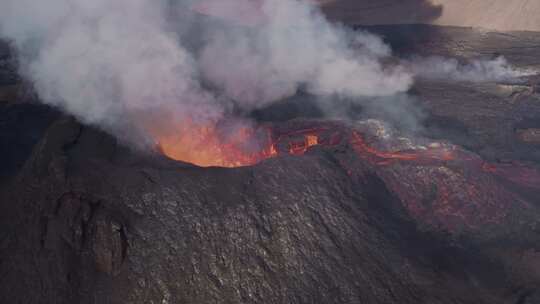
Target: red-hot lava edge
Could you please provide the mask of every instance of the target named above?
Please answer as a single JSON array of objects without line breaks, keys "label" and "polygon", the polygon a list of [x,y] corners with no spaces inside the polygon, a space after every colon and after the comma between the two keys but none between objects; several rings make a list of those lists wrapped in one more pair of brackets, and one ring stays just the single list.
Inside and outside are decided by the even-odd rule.
[{"label": "red-hot lava edge", "polygon": [[[238,130],[225,141],[221,140],[213,128],[205,128],[194,138],[173,141],[169,139],[160,141],[160,150],[173,159],[190,162],[203,166],[237,167],[253,165],[264,160],[282,155],[303,155],[313,147],[332,148],[339,146],[354,152],[355,159],[340,160],[342,166],[353,179],[356,174],[358,161],[373,168],[376,173],[399,198],[412,215],[428,224],[443,226],[450,230],[479,227],[486,224],[496,224],[510,215],[515,208],[528,209],[532,202],[523,193],[540,193],[540,170],[517,162],[504,164],[486,162],[477,155],[454,145],[443,143],[435,143],[425,146],[417,146],[403,150],[383,150],[376,148],[377,142],[370,142],[365,138],[372,138],[358,129],[352,129],[338,123],[301,123],[292,125],[266,127],[258,130],[243,128]],[[197,153],[185,153],[189,150]]]}]

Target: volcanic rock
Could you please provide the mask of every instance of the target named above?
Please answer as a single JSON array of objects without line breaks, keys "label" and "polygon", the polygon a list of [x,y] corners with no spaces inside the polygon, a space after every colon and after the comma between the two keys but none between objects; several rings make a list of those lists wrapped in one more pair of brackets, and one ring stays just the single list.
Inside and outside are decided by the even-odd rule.
[{"label": "volcanic rock", "polygon": [[540,144],[540,129],[525,129],[523,130],[519,130],[517,131],[517,135],[521,141],[528,143],[536,144]]},{"label": "volcanic rock", "polygon": [[[236,168],[202,168],[172,160],[156,152],[140,151],[125,147],[109,135],[43,105],[27,103],[0,104],[0,297],[16,303],[467,303],[537,303],[540,296],[539,239],[539,145],[519,138],[535,138],[540,118],[538,95],[528,79],[517,84],[492,82],[478,83],[420,79],[411,92],[425,116],[420,132],[411,138],[372,119],[358,122],[305,118],[306,112],[315,117],[324,114],[311,108],[286,111],[288,118],[275,119],[287,104],[259,110],[255,117],[266,121],[276,135],[279,155],[253,166]],[[534,33],[483,33],[476,30],[422,26],[382,27],[370,28],[384,35],[402,57],[417,51],[421,54],[472,57],[499,52],[517,66],[538,68],[538,35]],[[318,136],[317,144],[309,147],[298,146],[304,136]]]},{"label": "volcanic rock", "polygon": [[18,96],[20,88],[16,85],[10,85],[8,86],[4,86],[0,87],[0,103],[5,103],[16,100]]},{"label": "volcanic rock", "polygon": [[150,303],[204,302],[301,303],[312,302],[335,303],[497,303],[510,289],[501,263],[491,260],[465,242],[454,244],[447,235],[418,230],[398,199],[381,179],[368,168],[355,167],[356,178],[352,179],[333,153],[344,153],[342,159],[353,157],[350,151],[315,150],[303,156],[272,159],[255,166],[235,169],[195,168],[154,155],[142,155],[121,147],[105,134],[68,120],[60,120],[51,127],[15,179],[7,184],[2,194],[2,295],[21,302],[70,303]]}]

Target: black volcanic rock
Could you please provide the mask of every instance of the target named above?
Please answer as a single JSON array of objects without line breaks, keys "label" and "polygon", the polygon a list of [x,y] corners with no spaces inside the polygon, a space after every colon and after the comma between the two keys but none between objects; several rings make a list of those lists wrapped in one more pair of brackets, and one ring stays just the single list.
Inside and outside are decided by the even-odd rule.
[{"label": "black volcanic rock", "polygon": [[4,86],[13,85],[17,83],[19,79],[19,77],[16,72],[16,67],[12,53],[8,43],[4,41],[0,40],[0,88]]},{"label": "black volcanic rock", "polygon": [[26,104],[9,104],[0,106],[0,183],[18,172],[31,153],[36,143],[40,141],[46,130],[53,121],[59,117],[58,112],[44,105]]},{"label": "black volcanic rock", "polygon": [[[20,103],[0,105],[0,298],[13,303],[423,303],[537,303],[540,295],[540,235],[538,189],[534,173],[540,159],[535,139],[540,113],[534,78],[523,84],[486,83],[480,84],[422,80],[411,90],[425,113],[423,137],[460,144],[456,160],[393,162],[391,152],[358,151],[346,143],[313,147],[301,156],[282,155],[251,167],[231,169],[198,167],[122,146],[112,137],[41,105]],[[426,54],[476,56],[499,51],[520,66],[538,66],[534,33],[515,33],[507,35],[450,28],[422,28],[413,44],[406,41],[416,27],[384,28],[402,56],[414,51]],[[305,115],[320,117],[318,109],[300,102],[292,109],[283,104],[255,112],[253,117],[273,124],[275,131],[286,133],[289,128],[302,128],[321,121],[279,119],[284,110],[290,119]],[[349,126],[325,121],[327,125],[347,134]],[[368,148],[382,148],[374,138],[366,137]],[[409,150],[396,150],[397,157],[408,156]]]},{"label": "black volcanic rock", "polygon": [[418,231],[414,223],[385,184],[366,168],[363,180],[352,180],[329,152],[316,149],[302,157],[283,157],[266,161],[256,166],[236,169],[196,168],[171,161],[155,155],[142,155],[119,146],[106,135],[67,119],[53,124],[19,174],[2,192],[1,294],[15,301],[31,303],[239,303],[504,303],[497,300],[510,286],[501,264],[487,259],[464,243],[452,244],[447,236]]}]

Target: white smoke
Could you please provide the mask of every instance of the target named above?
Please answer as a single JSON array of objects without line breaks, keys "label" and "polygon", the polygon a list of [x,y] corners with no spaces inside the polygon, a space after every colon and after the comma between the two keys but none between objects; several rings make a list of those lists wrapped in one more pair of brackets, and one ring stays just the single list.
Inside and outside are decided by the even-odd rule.
[{"label": "white smoke", "polygon": [[386,96],[407,90],[412,82],[410,75],[397,68],[385,68],[380,64],[379,60],[390,55],[390,49],[379,38],[364,32],[353,33],[339,26],[330,24],[315,7],[301,1],[281,0],[265,1],[261,8],[265,16],[269,16],[265,23],[254,29],[238,28],[227,28],[211,32],[209,43],[204,47],[200,61],[204,77],[223,89],[227,95],[247,106],[255,107],[294,94],[299,86],[304,85],[309,91],[318,95],[338,94],[348,96]]},{"label": "white smoke", "polygon": [[454,80],[459,81],[481,82],[492,81],[511,81],[517,78],[533,74],[535,72],[513,67],[502,55],[492,59],[475,59],[469,62],[461,62],[454,58],[446,58],[434,56],[425,58],[418,58],[403,63],[412,73],[421,78]]},{"label": "white smoke", "polygon": [[[86,122],[101,125],[112,131],[139,113],[150,112],[167,113],[167,119],[214,120],[226,115],[231,101],[243,109],[249,110],[293,94],[302,86],[317,94],[333,94],[378,96],[388,95],[407,90],[411,83],[411,76],[399,69],[385,69],[378,60],[390,54],[389,48],[378,38],[366,33],[353,33],[327,22],[317,8],[306,2],[294,0],[268,0],[261,7],[264,21],[254,27],[238,27],[231,23],[205,23],[203,45],[195,49],[191,47],[191,41],[181,41],[177,33],[189,30],[189,22],[196,18],[195,13],[185,9],[194,1],[181,1],[174,4],[164,0],[50,0],[46,1],[22,0],[2,0],[0,15],[0,34],[12,41],[20,52],[21,73],[32,81],[41,99],[45,102],[61,108]],[[169,12],[175,9],[183,9],[184,21],[171,20]],[[174,24],[187,29],[173,29]]]},{"label": "white smoke", "polygon": [[[349,30],[342,26],[329,23],[315,5],[303,0],[234,1],[216,0],[217,9],[227,21],[203,17],[189,8],[202,4],[202,0],[69,0],[0,0],[0,36],[10,39],[20,55],[21,73],[33,83],[42,101],[61,108],[88,123],[96,124],[113,133],[132,125],[170,130],[183,121],[196,122],[215,122],[241,110],[248,111],[295,94],[300,88],[318,96],[369,97],[391,96],[407,91],[412,84],[413,74],[429,77],[447,77],[470,80],[512,77],[516,75],[503,59],[487,62],[476,62],[469,66],[461,66],[456,61],[432,58],[401,65],[380,63],[392,53],[380,38],[365,32]],[[248,16],[247,20],[236,19],[239,15]]]},{"label": "white smoke", "polygon": [[[166,21],[163,14],[166,4],[162,1],[134,0],[99,0],[87,1],[51,0],[43,3],[30,0],[3,0],[0,15],[0,26],[2,34],[13,41],[21,53],[22,73],[33,82],[41,99],[45,102],[59,107],[87,122],[113,127],[133,112],[164,107],[176,111],[194,111],[198,109],[213,110],[206,115],[219,115],[221,109],[212,105],[212,96],[200,88],[194,59],[179,43],[174,35],[166,30]],[[25,54],[26,49],[36,50],[34,54]]]}]

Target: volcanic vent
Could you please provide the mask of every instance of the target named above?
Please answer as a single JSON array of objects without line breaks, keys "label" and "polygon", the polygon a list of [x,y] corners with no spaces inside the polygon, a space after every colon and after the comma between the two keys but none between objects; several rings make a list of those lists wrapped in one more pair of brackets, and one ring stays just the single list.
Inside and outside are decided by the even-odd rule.
[{"label": "volcanic vent", "polygon": [[[442,226],[451,231],[485,228],[488,224],[497,225],[509,219],[517,213],[526,212],[535,202],[530,199],[540,192],[540,171],[532,165],[516,162],[499,163],[486,161],[474,153],[448,142],[417,138],[413,139],[400,136],[398,131],[377,120],[368,120],[352,124],[343,121],[313,120],[300,119],[284,123],[267,123],[256,128],[241,127],[228,135],[230,139],[224,139],[216,128],[205,128],[195,133],[198,137],[160,143],[160,151],[171,158],[203,166],[234,167],[250,166],[271,158],[291,156],[301,156],[314,150],[316,154],[325,151],[333,155],[340,166],[353,179],[367,167],[374,171],[400,199],[413,216],[429,225]],[[188,147],[198,147],[192,150]]]}]

